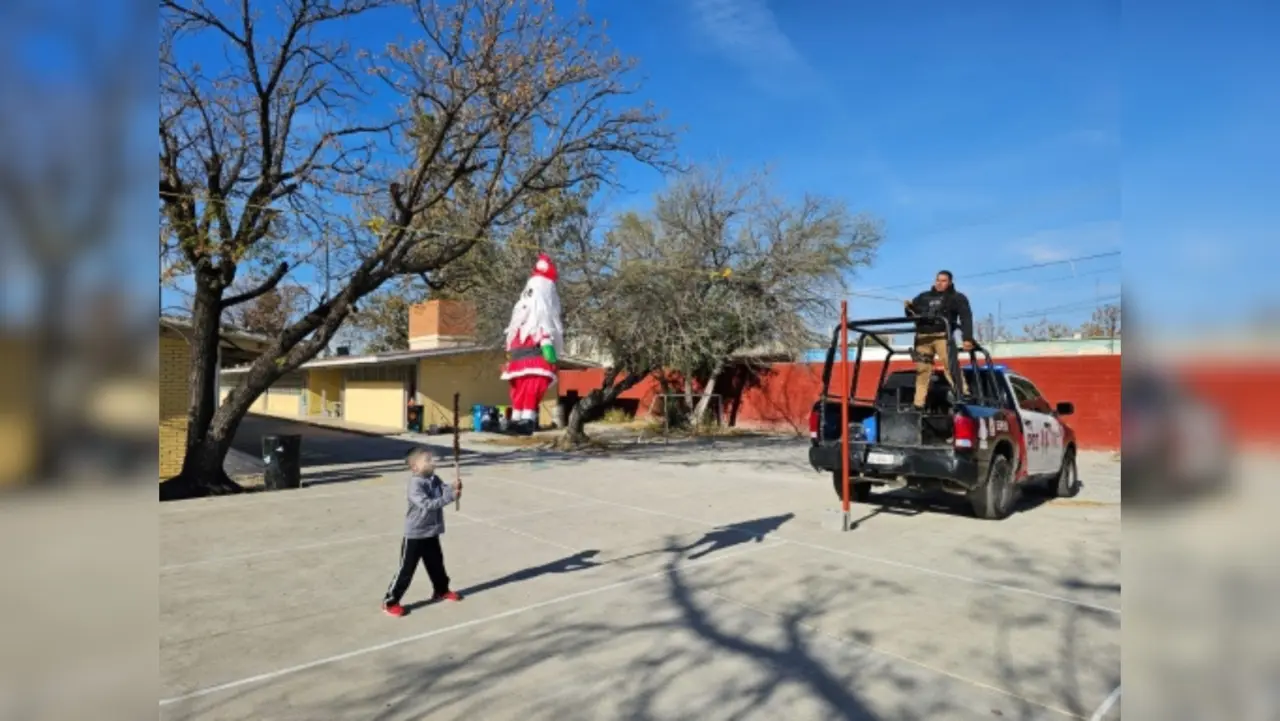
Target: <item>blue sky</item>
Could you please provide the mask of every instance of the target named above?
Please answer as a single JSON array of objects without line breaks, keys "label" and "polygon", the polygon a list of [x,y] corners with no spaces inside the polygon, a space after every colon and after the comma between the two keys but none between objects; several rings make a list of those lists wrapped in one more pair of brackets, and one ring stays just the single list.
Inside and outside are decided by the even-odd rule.
[{"label": "blue sky", "polygon": [[[692,161],[727,162],[743,170],[768,164],[784,191],[830,194],[886,221],[886,239],[876,264],[858,277],[853,290],[896,299],[925,289],[938,268],[952,269],[978,311],[1017,317],[1040,308],[1085,304],[1119,293],[1120,257],[966,280],[966,274],[1120,250],[1121,138],[1120,16],[1117,3],[890,3],[766,2],[762,0],[662,0],[652,4],[613,2],[600,5],[622,50],[641,58],[650,94],[686,131],[681,152]],[[897,312],[896,302],[853,296],[855,315]],[[1076,324],[1089,316],[1089,308],[1050,315],[1050,320]],[[649,14],[665,15],[664,32],[654,32]],[[1015,331],[1025,320],[1007,323]]]},{"label": "blue sky", "polygon": [[[812,0],[599,0],[589,5],[623,53],[639,58],[645,96],[667,111],[672,124],[683,128],[679,152],[687,162],[722,163],[747,172],[767,165],[783,191],[831,195],[886,221],[886,240],[875,265],[856,278],[854,292],[897,298],[925,289],[937,268],[951,268],[979,314],[1000,312],[1014,331],[1045,307],[1051,321],[1075,324],[1087,319],[1095,300],[1120,293],[1122,241],[1126,299],[1143,322],[1174,327],[1252,310],[1270,291],[1267,265],[1277,259],[1275,232],[1278,150],[1275,135],[1280,107],[1270,69],[1280,66],[1280,50],[1268,48],[1268,27],[1280,27],[1278,12],[1263,2],[1202,4],[1144,1],[1120,2],[836,2]],[[643,168],[627,168],[622,179],[631,195],[612,200],[619,208],[643,205],[662,180]],[[380,45],[405,26],[381,21],[363,21],[347,30],[354,45]],[[856,295],[851,298],[857,316],[896,311],[895,302]],[[1000,269],[1108,253],[1107,257],[1013,273],[981,274]]]}]

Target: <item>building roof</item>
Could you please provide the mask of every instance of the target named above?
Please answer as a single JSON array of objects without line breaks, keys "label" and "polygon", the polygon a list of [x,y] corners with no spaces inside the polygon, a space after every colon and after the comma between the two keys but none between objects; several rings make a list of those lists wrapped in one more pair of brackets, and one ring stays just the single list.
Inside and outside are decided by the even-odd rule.
[{"label": "building roof", "polygon": [[[362,367],[384,365],[411,364],[427,358],[448,357],[488,352],[498,352],[502,350],[500,346],[491,346],[470,344],[450,347],[415,350],[403,350],[353,356],[333,356],[309,361],[300,366],[300,370],[330,368]],[[599,367],[595,362],[574,358],[565,357],[560,359],[559,365],[564,368],[573,369]],[[223,373],[233,374],[247,372],[248,365],[223,369]]]},{"label": "building roof", "polygon": [[[240,344],[256,345],[260,346],[268,344],[274,341],[273,337],[236,328],[223,324],[220,329],[220,336],[223,341],[234,346]],[[193,329],[193,325],[189,319],[181,317],[161,315],[159,319],[159,326],[173,331],[184,336]]]}]

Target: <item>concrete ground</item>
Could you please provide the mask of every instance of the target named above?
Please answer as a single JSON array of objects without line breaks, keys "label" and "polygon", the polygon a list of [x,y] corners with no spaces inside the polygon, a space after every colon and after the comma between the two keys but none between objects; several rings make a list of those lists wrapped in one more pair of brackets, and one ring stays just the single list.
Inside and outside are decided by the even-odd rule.
[{"label": "concrete ground", "polygon": [[[1118,686],[1120,671],[1120,544],[1119,463],[1101,454],[1080,459],[1084,489],[1077,499],[1046,502],[1029,498],[1022,511],[999,523],[974,519],[961,505],[896,499],[855,506],[856,529],[844,534],[822,527],[836,501],[828,478],[806,468],[804,442],[745,439],[698,445],[649,446],[607,458],[474,450],[465,456],[462,510],[448,512],[445,555],[461,604],[422,605],[430,586],[421,572],[405,600],[413,612],[399,620],[381,615],[378,603],[396,567],[404,506],[402,473],[391,472],[404,453],[403,440],[342,437],[304,438],[316,448],[305,477],[320,482],[301,490],[164,504],[160,510],[161,719],[1008,719],[1091,718]],[[1119,718],[1118,704],[1099,718]]]}]

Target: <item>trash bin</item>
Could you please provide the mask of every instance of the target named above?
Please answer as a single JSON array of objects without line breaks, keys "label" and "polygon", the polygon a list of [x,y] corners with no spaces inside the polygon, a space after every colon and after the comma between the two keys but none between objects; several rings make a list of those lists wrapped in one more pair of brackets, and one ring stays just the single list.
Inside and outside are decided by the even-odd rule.
[{"label": "trash bin", "polygon": [[424,406],[417,404],[409,404],[407,408],[407,429],[411,432],[421,433],[423,429]]},{"label": "trash bin", "polygon": [[267,490],[295,489],[301,486],[300,457],[301,435],[271,435],[262,437],[262,449],[265,466],[264,485]]},{"label": "trash bin", "polygon": [[487,409],[483,404],[476,404],[471,408],[473,425],[472,430],[478,432],[483,430],[485,417]]}]

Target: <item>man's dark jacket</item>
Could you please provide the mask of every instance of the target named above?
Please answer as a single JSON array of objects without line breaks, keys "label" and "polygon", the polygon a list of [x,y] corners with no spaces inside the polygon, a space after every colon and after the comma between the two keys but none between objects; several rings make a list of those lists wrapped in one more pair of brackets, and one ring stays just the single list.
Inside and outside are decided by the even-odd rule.
[{"label": "man's dark jacket", "polygon": [[908,315],[922,316],[934,322],[923,322],[917,327],[920,333],[944,333],[947,327],[941,320],[945,318],[953,331],[959,326],[966,341],[973,341],[973,319],[968,299],[964,294],[959,292],[952,286],[945,291],[940,292],[932,288],[918,295],[908,306]]}]

